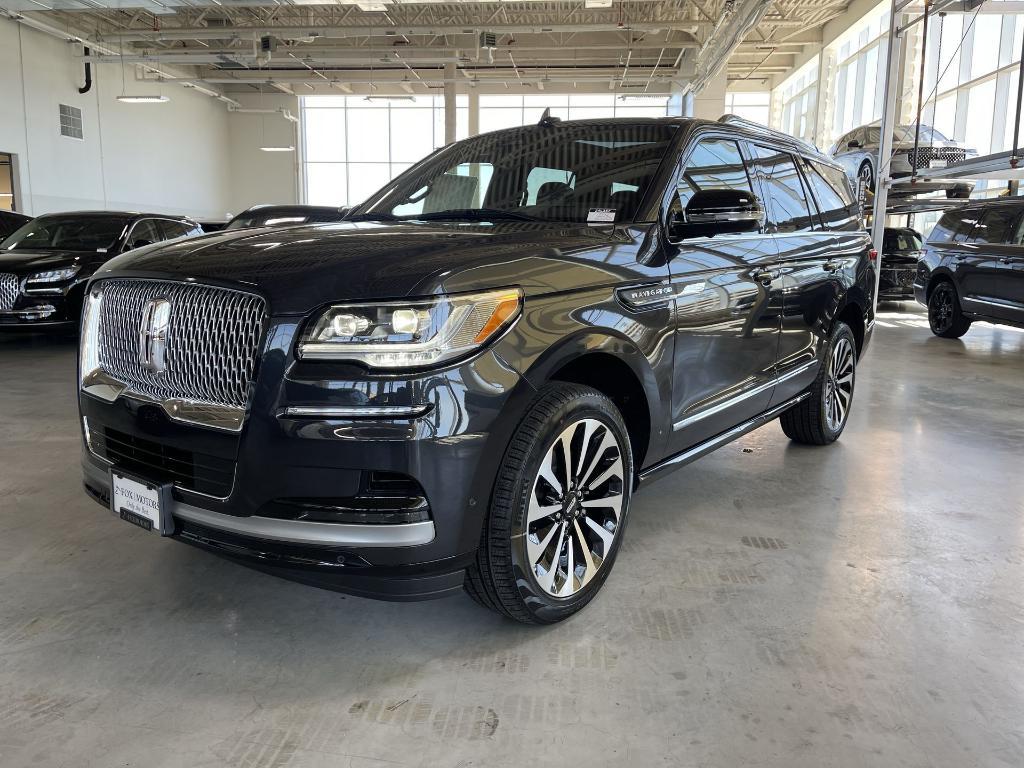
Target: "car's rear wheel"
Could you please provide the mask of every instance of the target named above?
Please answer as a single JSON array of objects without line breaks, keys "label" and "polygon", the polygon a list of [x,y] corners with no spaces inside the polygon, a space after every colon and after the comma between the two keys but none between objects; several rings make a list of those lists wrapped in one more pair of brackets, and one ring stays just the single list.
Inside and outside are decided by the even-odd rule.
[{"label": "car's rear wheel", "polygon": [[863,192],[874,192],[875,185],[874,172],[870,162],[866,161],[859,167],[858,178],[858,185]]},{"label": "car's rear wheel", "polygon": [[944,280],[934,287],[928,299],[928,315],[930,328],[935,335],[944,338],[960,338],[970,329],[972,320],[963,314],[955,287],[951,282]]},{"label": "car's rear wheel", "polygon": [[834,442],[842,433],[847,423],[852,405],[856,375],[857,355],[855,338],[850,327],[838,320],[832,330],[824,363],[820,367],[817,377],[811,387],[807,398],[780,416],[780,423],[785,434],[795,442],[814,445],[824,445]]},{"label": "car's rear wheel", "polygon": [[497,478],[477,557],[467,574],[465,589],[478,603],[524,623],[545,624],[561,621],[587,605],[609,575],[624,532],[633,475],[633,466],[629,436],[619,411],[608,398],[591,388],[573,384],[553,383],[541,389],[516,431],[508,447]]}]

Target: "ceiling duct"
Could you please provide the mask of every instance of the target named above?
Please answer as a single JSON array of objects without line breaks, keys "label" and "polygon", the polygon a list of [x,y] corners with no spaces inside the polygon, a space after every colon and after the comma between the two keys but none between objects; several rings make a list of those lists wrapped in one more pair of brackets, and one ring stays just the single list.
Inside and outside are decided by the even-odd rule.
[{"label": "ceiling duct", "polygon": [[722,15],[695,57],[693,78],[685,88],[698,93],[723,69],[727,66],[729,59],[743,41],[746,35],[759,24],[773,3],[773,0],[726,0]]}]

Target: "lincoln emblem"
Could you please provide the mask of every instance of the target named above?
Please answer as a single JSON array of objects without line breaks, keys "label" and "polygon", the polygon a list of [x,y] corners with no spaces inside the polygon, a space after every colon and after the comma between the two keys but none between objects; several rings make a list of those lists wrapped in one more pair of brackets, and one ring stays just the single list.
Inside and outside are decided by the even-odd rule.
[{"label": "lincoln emblem", "polygon": [[167,299],[157,298],[149,301],[143,312],[140,329],[140,357],[144,367],[154,373],[162,373],[166,368],[166,354],[171,305]]}]

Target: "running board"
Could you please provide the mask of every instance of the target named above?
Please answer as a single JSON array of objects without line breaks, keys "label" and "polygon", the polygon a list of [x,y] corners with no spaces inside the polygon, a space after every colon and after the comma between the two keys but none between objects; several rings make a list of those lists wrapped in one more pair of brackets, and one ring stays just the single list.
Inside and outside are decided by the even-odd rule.
[{"label": "running board", "polygon": [[809,392],[805,392],[731,429],[670,457],[639,473],[639,485],[648,483],[671,471],[690,463],[726,444],[768,423],[785,411],[811,396]]}]

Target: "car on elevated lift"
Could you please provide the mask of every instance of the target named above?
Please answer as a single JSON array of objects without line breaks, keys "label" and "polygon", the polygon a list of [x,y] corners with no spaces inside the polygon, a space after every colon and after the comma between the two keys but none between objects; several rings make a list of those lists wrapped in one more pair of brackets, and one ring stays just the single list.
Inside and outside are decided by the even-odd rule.
[{"label": "car on elevated lift", "polygon": [[89,283],[81,344],[80,393],[85,490],[123,520],[300,581],[374,597],[420,599],[466,590],[478,603],[524,623],[558,622],[586,605],[605,582],[623,540],[633,490],[776,418],[796,442],[826,446],[841,435],[850,415],[857,365],[873,327],[874,256],[845,172],[808,145],[751,123],[664,118],[561,122],[545,117],[540,124],[477,136],[442,148],[370,197],[342,223],[230,232],[128,254],[109,262]]},{"label": "car on elevated lift", "polygon": [[[894,183],[890,193],[890,197],[903,197],[944,191],[947,198],[969,198],[974,186],[973,182],[951,179],[910,180],[914,170],[935,169],[976,156],[978,152],[959,142],[948,139],[933,127],[921,124],[916,151],[915,146],[916,125],[900,126],[894,129],[892,158],[890,170]],[[878,173],[877,167],[880,149],[881,129],[877,124],[857,128],[842,136],[829,150],[829,154],[845,168],[857,190],[874,192]]]}]

